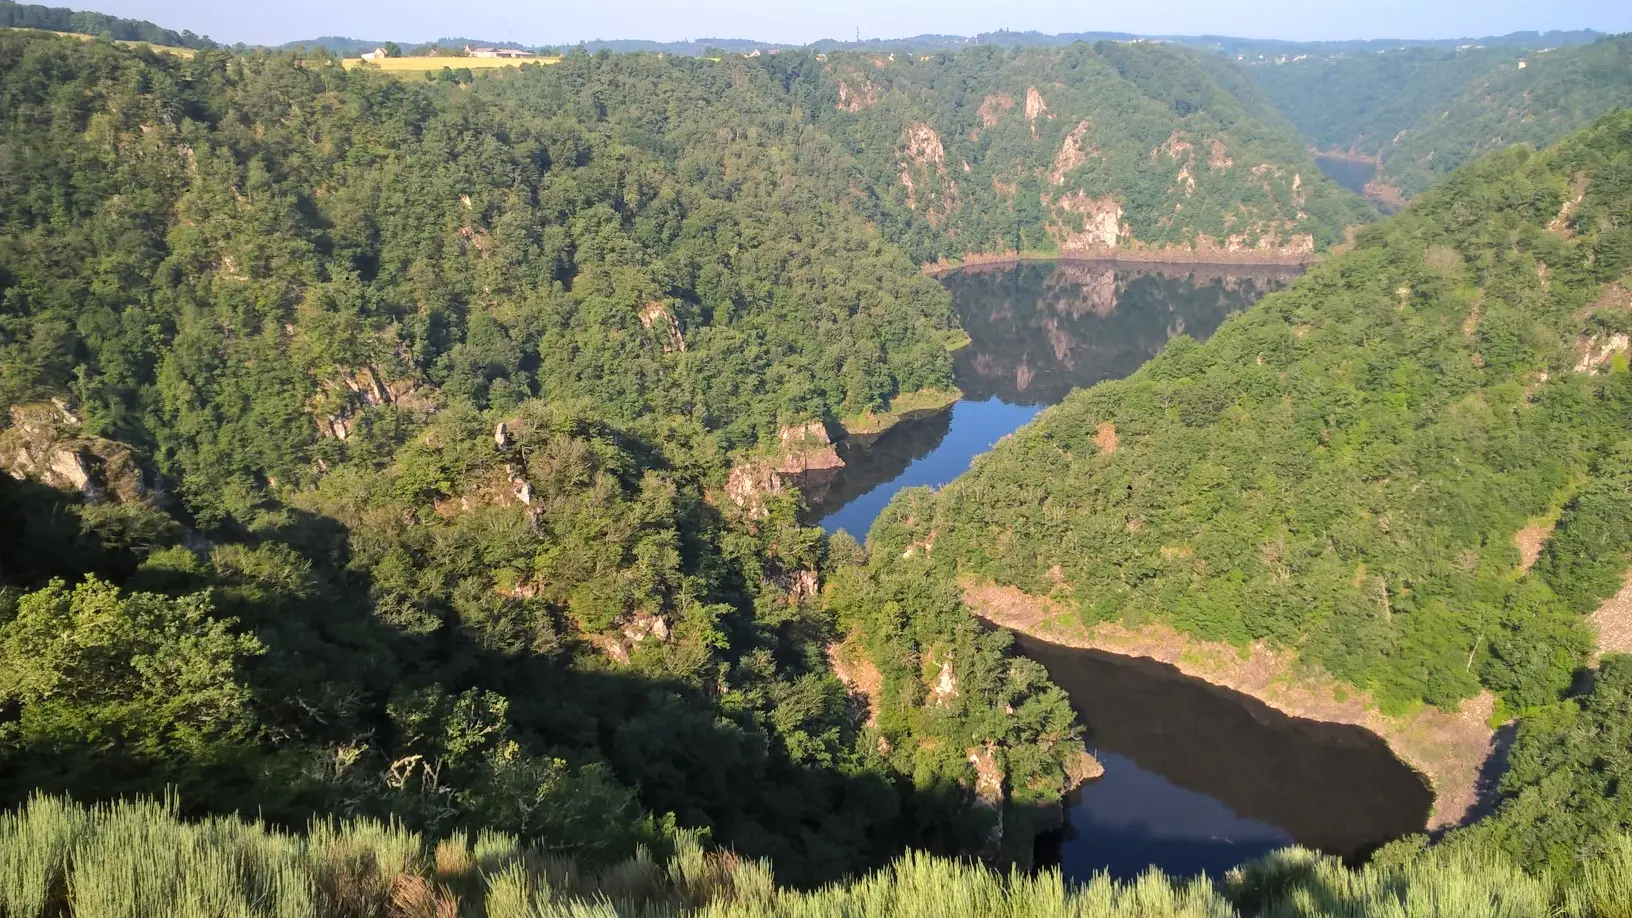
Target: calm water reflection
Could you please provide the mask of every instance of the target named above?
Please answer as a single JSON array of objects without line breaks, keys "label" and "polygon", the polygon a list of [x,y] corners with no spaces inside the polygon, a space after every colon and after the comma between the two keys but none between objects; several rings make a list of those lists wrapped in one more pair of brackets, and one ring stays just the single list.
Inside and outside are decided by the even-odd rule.
[{"label": "calm water reflection", "polygon": [[1376,179],[1379,165],[1374,161],[1351,158],[1352,157],[1316,154],[1314,158],[1321,171],[1339,184],[1359,194],[1364,194],[1366,185]]},{"label": "calm water reflection", "polygon": [[1229,868],[1294,841],[1339,856],[1363,856],[1382,843],[1424,828],[1432,799],[1429,789],[1376,735],[1358,727],[1293,718],[1247,696],[1186,677],[1175,668],[1151,660],[1062,647],[1017,634],[1017,648],[1045,665],[1052,679],[1067,692],[1090,732],[1088,740],[1107,768],[1105,777],[1084,787],[1070,803],[1067,829],[1043,845],[1044,858],[1057,861],[1068,877],[1085,880],[1101,868],[1121,877],[1135,876],[1153,862],[1171,874],[1221,873]]},{"label": "calm water reflection", "polygon": [[[1020,649],[1044,664],[1081,714],[1108,772],[1073,798],[1066,828],[1043,842],[1043,860],[1059,863],[1068,878],[1086,880],[1101,869],[1128,878],[1154,864],[1172,874],[1216,873],[1293,841],[1338,854],[1362,854],[1383,841],[1423,828],[1430,801],[1428,789],[1373,735],[1357,728],[1292,719],[1246,696],[1214,688],[1155,662],[1065,648],[1020,638]],[[1291,270],[1194,266],[1117,266],[1089,263],[1031,263],[960,271],[944,279],[972,342],[956,356],[957,381],[966,398],[949,409],[907,422],[873,440],[840,444],[845,464],[812,509],[824,527],[863,536],[894,493],[906,486],[945,484],[969,468],[971,460],[1076,388],[1129,375],[1181,333],[1204,340],[1228,317],[1291,279]]]},{"label": "calm water reflection", "polygon": [[840,451],[846,465],[821,495],[814,495],[812,513],[828,532],[844,529],[861,539],[892,496],[904,486],[942,486],[967,470],[972,459],[1076,388],[1129,375],[1180,333],[1204,340],[1228,317],[1292,278],[1292,269],[1187,265],[1118,266],[1087,262],[1043,262],[964,269],[943,278],[972,343],[955,355],[956,380],[966,397],[948,410],[902,424],[873,440],[841,443]]}]

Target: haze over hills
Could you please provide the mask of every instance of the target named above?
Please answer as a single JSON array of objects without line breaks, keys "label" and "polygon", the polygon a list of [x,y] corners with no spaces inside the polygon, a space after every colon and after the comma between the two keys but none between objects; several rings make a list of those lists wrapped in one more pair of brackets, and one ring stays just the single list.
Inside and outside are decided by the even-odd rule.
[{"label": "haze over hills", "polygon": [[1592,43],[1522,50],[1510,47],[1467,48],[1456,50],[1423,49],[1363,56],[1297,60],[1251,70],[1276,104],[1316,148],[1362,154],[1379,160],[1383,179],[1411,195],[1421,193],[1455,169],[1478,156],[1518,142],[1542,147],[1617,107],[1632,105],[1632,36],[1600,36]]},{"label": "haze over hills", "polygon": [[[1601,34],[1590,29],[1520,33],[1474,38],[1440,39],[1374,39],[1343,41],[1297,41],[1206,35],[1172,35],[1101,31],[1054,33],[1003,30],[970,36],[927,34],[899,38],[851,40],[819,39],[804,45],[760,41],[748,38],[702,38],[684,41],[657,41],[637,39],[599,39],[576,42],[512,43],[518,47],[578,48],[594,53],[603,49],[618,53],[639,52],[700,56],[719,50],[741,53],[780,51],[801,47],[822,51],[849,51],[924,54],[991,45],[1005,48],[1066,46],[1077,42],[1122,41],[1154,41],[1204,49],[1252,61],[1267,61],[1299,55],[1324,56],[1352,55],[1413,48],[1452,50],[1471,46],[1513,48],[1559,47],[1592,42]],[[287,42],[280,48],[323,47],[335,51],[371,50],[381,42],[334,36]],[[444,46],[462,43],[465,39],[443,38],[433,43]],[[397,41],[405,47],[428,42]]]}]

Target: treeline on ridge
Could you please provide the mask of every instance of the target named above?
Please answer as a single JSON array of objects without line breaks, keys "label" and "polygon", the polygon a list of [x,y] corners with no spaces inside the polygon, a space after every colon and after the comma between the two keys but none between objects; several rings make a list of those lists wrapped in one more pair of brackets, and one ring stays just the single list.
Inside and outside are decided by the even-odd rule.
[{"label": "treeline on ridge", "polygon": [[109,40],[137,42],[175,47],[202,49],[215,47],[215,43],[188,30],[176,32],[147,21],[116,17],[101,13],[0,0],[0,28],[33,29],[81,34]]}]

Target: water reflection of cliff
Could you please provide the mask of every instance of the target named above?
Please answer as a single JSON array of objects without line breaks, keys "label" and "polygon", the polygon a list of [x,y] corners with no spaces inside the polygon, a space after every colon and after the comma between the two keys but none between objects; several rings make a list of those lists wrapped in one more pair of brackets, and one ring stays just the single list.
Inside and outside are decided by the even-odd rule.
[{"label": "water reflection of cliff", "polygon": [[806,491],[805,498],[812,509],[819,513],[840,508],[880,484],[899,477],[913,462],[923,459],[941,443],[949,431],[952,412],[950,408],[924,416],[909,418],[872,441],[848,441],[840,444],[840,454],[846,463],[833,481],[816,494]]},{"label": "water reflection of cliff", "polygon": [[890,495],[905,484],[942,484],[967,469],[970,458],[1029,420],[1040,406],[1056,403],[1075,388],[1128,375],[1161,350],[1172,336],[1185,332],[1199,339],[1209,336],[1223,320],[1289,280],[1297,271],[1282,267],[1122,265],[1078,261],[965,268],[943,278],[972,342],[956,355],[957,382],[966,395],[957,407],[902,423],[870,441],[845,441],[838,446],[845,465],[825,486],[805,489],[811,518],[862,535]]},{"label": "water reflection of cliff", "polygon": [[944,278],[972,343],[957,356],[958,383],[972,401],[995,396],[1015,404],[1054,404],[1072,389],[1128,375],[1161,350],[1173,336],[1183,333],[1205,340],[1228,315],[1241,310],[1296,275],[1295,268],[1192,265],[1117,265],[1089,262],[1055,262],[964,269]]}]

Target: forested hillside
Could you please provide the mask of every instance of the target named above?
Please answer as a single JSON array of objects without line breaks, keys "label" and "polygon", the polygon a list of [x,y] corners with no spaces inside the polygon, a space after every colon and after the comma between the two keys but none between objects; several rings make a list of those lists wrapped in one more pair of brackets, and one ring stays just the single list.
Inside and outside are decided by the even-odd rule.
[{"label": "forested hillside", "polygon": [[1423,48],[1337,56],[1322,56],[1250,67],[1250,71],[1276,106],[1310,144],[1321,150],[1378,156],[1391,149],[1402,134],[1429,117],[1438,117],[1470,84],[1497,69],[1514,66],[1532,52],[1524,46],[1457,49]]},{"label": "forested hillside", "polygon": [[[437,836],[461,827],[511,832],[593,869],[694,827],[747,855],[773,857],[782,879],[811,883],[884,862],[910,844],[955,854],[1026,855],[1028,826],[1079,774],[1084,753],[1063,695],[960,616],[920,617],[916,633],[960,688],[953,704],[906,684],[875,726],[832,673],[827,650],[847,635],[816,593],[828,566],[819,532],[799,526],[793,496],[727,488],[732,456],[799,447],[787,433],[950,379],[948,347],[959,339],[945,292],[852,206],[847,154],[789,107],[770,71],[753,63],[585,55],[464,85],[342,69],[334,59],[205,51],[190,60],[36,33],[0,32],[0,399],[9,407],[0,446],[0,797],[11,807],[38,788],[91,799],[177,788],[189,814],[239,810],[298,827],[314,814],[393,816]],[[845,607],[847,622],[909,614],[947,599],[860,595]]]},{"label": "forested hillside", "polygon": [[1384,179],[1411,197],[1421,193],[1467,162],[1519,142],[1543,148],[1616,108],[1632,105],[1632,36],[1607,36],[1587,45],[1472,48],[1457,50],[1417,50],[1305,60],[1251,68],[1269,97],[1312,145],[1322,149],[1347,151],[1380,158]]},{"label": "forested hillside", "polygon": [[855,153],[859,168],[879,197],[880,220],[922,260],[1013,249],[1103,256],[1133,249],[1227,259],[1245,257],[1302,259],[1341,240],[1346,227],[1367,219],[1368,207],[1321,175],[1289,126],[1245,73],[1215,55],[1162,45],[1105,42],[1063,48],[979,49],[918,59],[834,53],[810,80],[825,94],[838,93],[819,121]]},{"label": "forested hillside", "polygon": [[120,18],[100,13],[0,0],[0,28],[34,29],[82,34],[112,40],[197,49],[214,47],[214,43],[187,30],[178,33],[146,21]]},{"label": "forested hillside", "polygon": [[1384,170],[1406,194],[1419,194],[1465,163],[1518,142],[1542,148],[1614,109],[1632,106],[1632,34],[1605,37],[1590,45],[1562,48],[1527,55],[1522,69],[1515,65],[1496,68],[1473,82],[1448,101],[1427,111],[1383,157]]},{"label": "forested hillside", "polygon": [[[554,66],[406,79],[316,55],[207,49],[187,58],[28,31],[0,31],[0,739],[0,914],[107,914],[109,890],[189,914],[474,914],[871,914],[885,911],[1227,915],[1381,914],[1410,895],[1604,918],[1632,875],[1621,789],[1628,665],[1612,655],[1578,697],[1562,698],[1594,650],[1584,616],[1620,586],[1631,559],[1632,114],[1614,115],[1545,154],[1518,147],[1478,162],[1199,345],[1184,337],[1130,378],[1074,394],[940,493],[909,492],[882,517],[866,546],[803,525],[795,483],[837,461],[827,430],[950,390],[954,350],[968,339],[926,263],[1000,251],[1300,261],[1342,240],[1370,211],[1319,174],[1295,132],[1246,73],[1218,55],[1141,43],[919,56],[798,52],[715,59],[572,53]],[[1405,841],[1365,872],[1291,851],[1225,882],[1096,884],[1068,895],[1053,877],[1004,879],[971,863],[1024,864],[1066,792],[1097,771],[1063,691],[968,613],[959,589],[989,580],[1069,603],[1088,621],[1164,621],[1200,638],[1283,647],[1397,710],[1492,692],[1526,719],[1496,817],[1425,855]],[[809,886],[886,871],[807,895],[772,885]]]},{"label": "forested hillside", "polygon": [[1355,250],[1325,263],[1224,326],[1202,346],[1181,338],[1132,377],[1076,392],[938,494],[899,499],[871,534],[885,546],[933,543],[929,562],[945,577],[1009,584],[1068,603],[1088,621],[1166,622],[1201,639],[1286,646],[1395,711],[1419,702],[1451,707],[1487,688],[1513,712],[1551,703],[1567,690],[1593,642],[1584,615],[1618,589],[1627,570],[1632,522],[1626,511],[1632,378],[1625,370],[1632,240],[1632,116],[1623,112],[1543,154],[1516,147],[1467,168],[1388,223],[1360,232]]}]

